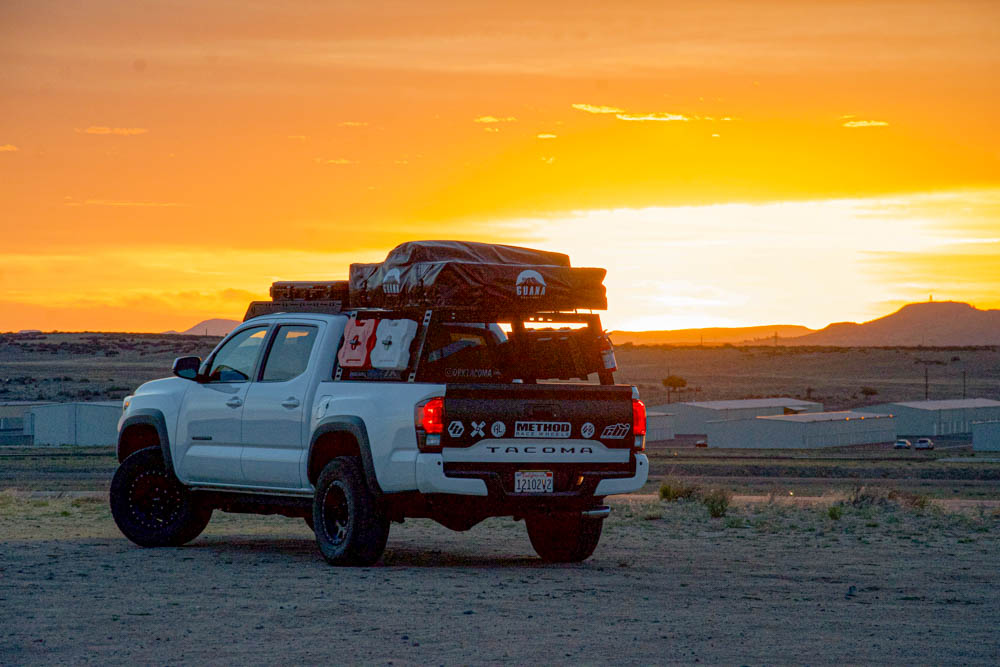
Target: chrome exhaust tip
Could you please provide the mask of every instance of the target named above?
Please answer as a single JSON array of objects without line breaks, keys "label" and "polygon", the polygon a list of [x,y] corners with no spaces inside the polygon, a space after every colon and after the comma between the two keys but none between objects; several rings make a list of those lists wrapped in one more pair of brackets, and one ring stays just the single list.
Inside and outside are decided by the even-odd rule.
[{"label": "chrome exhaust tip", "polygon": [[610,515],[611,509],[609,506],[603,506],[584,511],[580,514],[583,518],[594,519],[602,519],[606,518]]}]

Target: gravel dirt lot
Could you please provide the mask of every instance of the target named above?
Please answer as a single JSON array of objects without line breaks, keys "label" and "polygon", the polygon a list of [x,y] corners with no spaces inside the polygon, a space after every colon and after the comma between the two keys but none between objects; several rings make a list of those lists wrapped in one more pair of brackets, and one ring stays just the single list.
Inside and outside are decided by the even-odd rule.
[{"label": "gravel dirt lot", "polygon": [[650,496],[618,500],[595,556],[579,565],[545,565],[534,556],[521,523],[493,519],[461,534],[422,520],[393,526],[385,558],[373,568],[337,569],[321,561],[306,525],[297,519],[216,514],[205,534],[185,548],[141,550],[119,535],[100,494],[49,497],[8,491],[0,493],[0,664],[234,663],[249,664],[312,662],[395,664],[534,663],[939,663],[996,663],[1000,657],[1000,640],[994,624],[1000,589],[995,573],[1000,517],[994,503],[972,501],[956,512],[933,503],[922,509],[886,502],[844,506],[840,519],[829,518],[833,497],[802,502],[739,497],[724,518],[713,520],[696,500],[664,503]]}]

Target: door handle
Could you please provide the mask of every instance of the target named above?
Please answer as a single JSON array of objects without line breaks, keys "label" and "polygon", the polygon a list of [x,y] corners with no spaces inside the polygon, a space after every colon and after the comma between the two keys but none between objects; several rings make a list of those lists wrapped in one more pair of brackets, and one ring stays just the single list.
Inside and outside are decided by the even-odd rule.
[{"label": "door handle", "polygon": [[241,406],[243,402],[240,398],[236,397],[231,397],[226,403],[226,405],[232,408],[237,408]]},{"label": "door handle", "polygon": [[292,409],[297,407],[301,404],[295,397],[289,397],[280,403],[284,408]]}]

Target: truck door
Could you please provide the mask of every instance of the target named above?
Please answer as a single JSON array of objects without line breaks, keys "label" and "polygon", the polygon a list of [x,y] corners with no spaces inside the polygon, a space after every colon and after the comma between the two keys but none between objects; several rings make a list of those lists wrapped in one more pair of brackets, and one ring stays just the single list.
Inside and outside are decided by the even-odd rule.
[{"label": "truck door", "polygon": [[271,340],[259,379],[251,384],[248,390],[243,413],[243,443],[242,466],[245,483],[261,487],[302,488],[301,461],[305,453],[303,438],[305,410],[308,405],[312,374],[306,373],[319,329],[316,325],[294,324],[279,325]]},{"label": "truck door", "polygon": [[195,384],[185,393],[178,423],[178,439],[179,449],[177,459],[179,474],[184,481],[217,484],[237,484],[243,481],[241,462],[241,422],[246,394],[256,370],[269,326],[244,327],[223,344],[210,360],[206,381]]}]

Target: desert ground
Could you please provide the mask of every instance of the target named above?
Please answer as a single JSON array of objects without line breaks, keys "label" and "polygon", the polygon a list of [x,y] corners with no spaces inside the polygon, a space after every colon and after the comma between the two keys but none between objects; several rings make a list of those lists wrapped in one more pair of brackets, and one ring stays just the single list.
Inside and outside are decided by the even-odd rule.
[{"label": "desert ground", "polygon": [[615,347],[620,370],[616,381],[637,385],[648,406],[666,403],[666,392],[661,383],[671,373],[687,380],[687,387],[671,400],[689,401],[752,398],[781,395],[819,401],[829,410],[841,410],[868,404],[925,399],[925,369],[927,373],[927,396],[931,399],[961,398],[965,395],[1000,400],[1000,347],[950,348],[892,347],[887,348],[728,346],[712,347],[682,346],[624,346]]},{"label": "desert ground", "polygon": [[[1000,655],[993,611],[1000,602],[994,561],[1000,544],[1000,501],[996,481],[948,480],[934,494],[907,477],[863,483],[861,477],[811,478],[740,475],[740,463],[715,452],[713,476],[686,475],[667,453],[654,453],[654,480],[642,494],[613,499],[602,542],[593,557],[580,565],[548,565],[535,558],[522,524],[493,518],[461,534],[420,519],[393,526],[386,554],[375,568],[332,569],[320,558],[309,530],[301,520],[216,513],[206,532],[185,548],[141,549],[120,536],[109,514],[106,487],[114,464],[110,449],[14,454],[15,447],[0,453],[0,539],[0,664],[234,663],[317,662],[390,664],[583,663],[995,663]],[[704,500],[713,489],[735,490],[722,517],[712,518]],[[867,458],[884,469],[905,470],[910,461],[890,462],[872,452]],[[1000,470],[1000,464],[979,463],[988,478]],[[865,462],[865,456],[839,468],[841,476]]]},{"label": "desert ground", "polygon": [[[994,611],[1000,603],[1000,587],[995,576],[1000,517],[994,503],[958,511],[934,505],[918,508],[883,499],[857,504],[832,497],[794,505],[779,498],[736,503],[724,518],[712,519],[697,500],[663,502],[652,496],[618,500],[595,556],[579,565],[546,565],[534,557],[521,523],[492,519],[463,534],[421,520],[394,526],[385,556],[375,568],[333,569],[320,559],[305,523],[297,520],[217,514],[205,534],[184,548],[149,550],[132,545],[118,534],[101,495],[47,497],[5,492],[0,504],[0,657],[4,664],[231,663],[318,662],[390,664],[553,663],[995,663],[1000,656]],[[845,503],[837,520],[828,511],[838,502]]]},{"label": "desert ground", "polygon": [[[650,443],[651,481],[640,494],[614,499],[602,542],[591,559],[576,565],[546,565],[533,554],[522,523],[494,518],[460,534],[420,519],[393,526],[385,556],[374,568],[342,569],[326,566],[302,520],[216,513],[204,534],[182,549],[141,549],[120,536],[109,514],[106,491],[116,465],[112,448],[0,448],[0,664],[238,663],[319,662],[380,664],[555,663],[940,663],[997,664],[1000,652],[994,612],[1000,601],[995,565],[1000,539],[1000,464],[973,455],[966,441],[955,440],[931,452],[897,452],[883,447],[774,452],[699,450],[684,442]],[[766,393],[807,394],[832,406],[923,397],[923,366],[913,359],[930,359],[931,396],[953,392],[965,369],[970,394],[997,398],[1000,357],[992,348],[777,351],[760,348],[625,348],[619,349],[619,381],[639,383],[652,404],[667,373],[685,376],[691,388],[681,399],[738,398]],[[61,334],[0,344],[1,401],[17,398],[71,400],[121,397],[142,381],[167,374],[173,356],[207,353],[218,339],[117,335]],[[706,498],[726,499],[723,516],[711,518]],[[859,394],[864,386],[876,388],[878,395]]]}]

